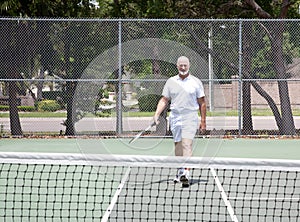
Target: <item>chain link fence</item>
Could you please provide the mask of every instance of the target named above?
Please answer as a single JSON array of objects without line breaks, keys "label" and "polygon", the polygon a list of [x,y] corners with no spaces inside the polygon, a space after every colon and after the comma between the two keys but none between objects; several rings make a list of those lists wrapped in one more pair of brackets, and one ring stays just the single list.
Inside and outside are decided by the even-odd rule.
[{"label": "chain link fence", "polygon": [[[300,100],[299,96],[300,78],[300,37],[299,20],[220,20],[132,19],[41,19],[19,18],[0,18],[0,33],[1,37],[0,48],[0,103],[1,110],[0,123],[2,136],[15,135],[59,134],[64,135],[131,135],[147,127],[151,121],[165,82],[168,78],[177,74],[176,62],[178,57],[184,55],[189,57],[191,65],[190,72],[201,79],[204,85],[207,105],[207,134],[214,135],[219,131],[228,135],[299,135],[300,123]],[[154,129],[153,134],[159,136],[169,136],[168,121],[168,109],[162,114],[162,123]]]}]

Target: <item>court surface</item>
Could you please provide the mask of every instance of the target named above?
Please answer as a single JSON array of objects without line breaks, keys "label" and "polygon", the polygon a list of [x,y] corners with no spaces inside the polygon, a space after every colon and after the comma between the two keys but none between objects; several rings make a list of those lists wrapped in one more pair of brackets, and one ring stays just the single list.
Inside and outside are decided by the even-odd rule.
[{"label": "court surface", "polygon": [[[199,168],[191,169],[191,184],[189,188],[182,188],[180,184],[174,184],[173,180],[177,168],[163,167],[146,167],[137,165],[121,167],[81,166],[81,165],[53,167],[52,166],[36,167],[23,166],[15,163],[11,165],[4,165],[2,172],[8,179],[2,178],[0,185],[3,187],[0,200],[0,220],[11,221],[28,219],[33,220],[72,221],[98,221],[107,217],[108,221],[260,221],[266,219],[266,221],[280,221],[285,218],[289,221],[298,221],[300,204],[300,174],[296,172],[257,170],[230,170],[207,168]],[[32,153],[81,154],[103,154],[115,156],[174,156],[172,138],[141,138],[132,144],[128,143],[131,138],[118,138],[102,139],[96,138],[26,139],[0,139],[0,152]],[[270,159],[300,160],[300,140],[294,139],[249,139],[197,138],[194,143],[194,157]],[[35,172],[41,168],[48,171]],[[22,181],[23,186],[19,187],[18,181]],[[26,192],[17,192],[21,189]]]},{"label": "court surface", "polygon": [[[25,139],[0,139],[0,152],[36,152],[59,153],[89,153],[131,155],[147,155],[170,156],[174,155],[173,141],[169,138],[141,138],[130,144],[128,143],[130,139],[126,138],[102,139],[97,138],[93,139],[76,139],[72,138],[54,139]],[[213,138],[197,138],[194,142],[194,148],[193,155],[200,157],[215,157],[238,158],[280,159],[289,159],[300,160],[300,139],[249,139],[239,138],[233,139]]]}]

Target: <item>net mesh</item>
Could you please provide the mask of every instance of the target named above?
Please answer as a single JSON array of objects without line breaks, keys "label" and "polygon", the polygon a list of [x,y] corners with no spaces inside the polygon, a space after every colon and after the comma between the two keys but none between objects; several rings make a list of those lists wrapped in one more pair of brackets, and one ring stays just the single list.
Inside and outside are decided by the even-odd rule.
[{"label": "net mesh", "polygon": [[187,189],[178,184],[174,184],[173,180],[178,167],[182,166],[183,159],[172,158],[115,156],[110,160],[105,156],[91,159],[74,155],[64,156],[33,154],[6,154],[1,154],[0,163],[0,221],[98,221],[102,219],[102,221],[299,221],[300,197],[299,199],[300,189],[299,161],[252,161],[248,159],[200,159],[184,160],[184,166],[190,167],[190,185]]}]

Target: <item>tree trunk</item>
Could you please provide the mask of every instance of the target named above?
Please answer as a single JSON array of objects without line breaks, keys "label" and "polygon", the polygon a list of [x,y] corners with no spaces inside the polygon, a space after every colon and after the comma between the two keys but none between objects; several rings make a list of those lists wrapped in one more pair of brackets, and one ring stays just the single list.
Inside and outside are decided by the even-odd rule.
[{"label": "tree trunk", "polygon": [[279,81],[278,84],[280,101],[281,113],[281,119],[282,123],[281,124],[280,133],[283,135],[295,135],[296,132],[295,127],[292,111],[290,101],[288,87],[288,83],[285,81]]},{"label": "tree trunk", "polygon": [[[43,96],[42,95],[43,83],[42,81],[38,81],[37,86],[37,99],[38,101],[42,100]],[[40,80],[44,79],[44,71],[42,66],[39,70],[39,75],[38,79]]]},{"label": "tree trunk", "polygon": [[66,95],[67,101],[67,119],[65,123],[66,127],[66,130],[65,135],[72,136],[76,135],[75,134],[75,129],[76,115],[76,111],[73,106],[73,98],[75,94],[76,85],[78,85],[74,82],[69,82],[69,80],[66,84],[66,89],[67,97]]},{"label": "tree trunk", "polygon": [[20,122],[17,106],[18,106],[17,101],[17,85],[15,81],[10,81],[9,84],[9,106],[10,118],[10,122],[11,134],[14,136],[22,136],[23,134]]},{"label": "tree trunk", "polygon": [[[251,84],[249,81],[245,81],[242,86],[243,96],[242,107],[242,111],[243,119],[242,117],[243,125],[243,134],[245,134],[249,135],[253,134],[253,124],[252,120],[251,101]],[[243,61],[244,73],[243,78],[251,78],[251,67],[252,59],[251,61],[252,55],[252,49],[251,45],[252,39],[252,23],[250,22],[244,22],[243,25]]]},{"label": "tree trunk", "polygon": [[[280,102],[281,113],[281,117],[275,104],[272,102],[272,106],[270,106],[274,114],[277,125],[281,134],[286,135],[294,135],[296,132],[295,127],[290,101],[288,89],[288,85],[286,81],[278,81],[278,85]],[[269,38],[271,42],[272,59],[277,76],[278,79],[286,79],[286,75],[284,59],[283,50],[283,36],[285,25],[284,27],[284,22],[275,22],[275,24],[269,24],[269,26],[264,28],[268,30]],[[260,18],[264,18],[271,19],[271,15],[264,11],[259,4],[257,4],[255,0],[245,0],[245,2],[251,7]],[[288,13],[288,9],[292,2],[288,0],[283,0],[281,4],[280,12],[278,18],[286,18]],[[268,103],[271,102],[269,98]]]},{"label": "tree trunk", "polygon": [[[279,130],[282,135],[295,135],[296,131],[290,102],[289,94],[288,85],[287,81],[278,81],[278,86],[280,102],[281,116],[281,122]],[[272,50],[272,55],[274,67],[276,71],[278,79],[287,79],[283,51],[283,41],[284,23],[280,22],[276,27],[272,29],[273,37],[271,40]]]},{"label": "tree trunk", "polygon": [[[75,94],[76,84],[75,82],[66,81],[66,92],[67,114],[67,119],[65,122],[66,128],[65,135],[74,136],[75,134],[76,111],[73,106],[73,98]],[[71,47],[71,42],[70,31],[70,27],[67,27],[65,32],[65,39],[64,43],[65,43],[64,53],[65,61],[64,66],[64,70],[66,74],[66,78],[72,78],[71,71],[71,66],[70,62],[71,52],[70,53]]]},{"label": "tree trunk", "polygon": [[[22,36],[25,32],[23,28],[24,23],[20,23],[18,26],[14,31],[17,33],[15,41],[15,45],[9,49],[8,54],[7,52],[8,64],[8,68],[10,71],[7,76],[13,79],[17,79],[19,77],[20,73],[19,68],[24,66],[25,57],[28,53],[24,52],[24,48],[26,45],[24,46],[22,40]],[[22,136],[23,134],[20,122],[18,110],[17,106],[18,106],[17,96],[18,94],[18,86],[16,81],[9,81],[9,87],[8,91],[9,95],[9,106],[10,122],[11,134],[14,136]]]}]

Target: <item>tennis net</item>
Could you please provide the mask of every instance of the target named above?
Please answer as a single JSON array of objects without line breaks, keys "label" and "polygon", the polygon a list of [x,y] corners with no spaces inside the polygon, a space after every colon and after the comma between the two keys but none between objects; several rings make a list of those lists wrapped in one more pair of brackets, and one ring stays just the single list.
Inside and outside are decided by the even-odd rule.
[{"label": "tennis net", "polygon": [[[299,221],[300,201],[300,161],[276,160],[270,160],[203,158],[194,157],[187,159],[176,157],[146,156],[61,154],[31,153],[0,153],[0,221],[7,221],[170,221]],[[187,189],[178,184],[174,184],[173,180],[178,167],[190,167],[190,185]]]}]

